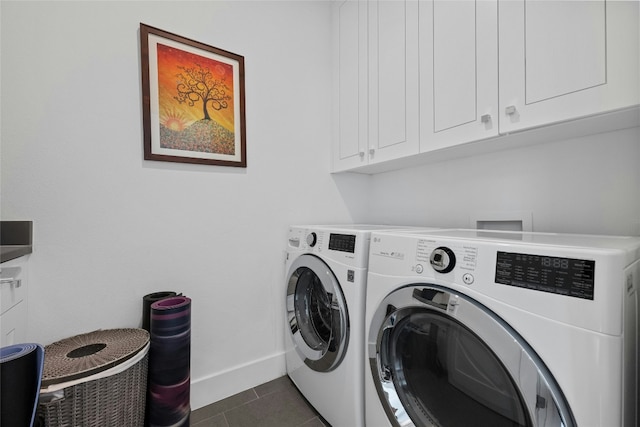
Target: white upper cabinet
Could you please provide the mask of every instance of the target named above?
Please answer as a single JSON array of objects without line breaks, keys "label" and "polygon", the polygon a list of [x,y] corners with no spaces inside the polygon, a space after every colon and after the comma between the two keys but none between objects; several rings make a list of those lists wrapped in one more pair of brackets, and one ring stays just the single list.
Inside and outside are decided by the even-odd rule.
[{"label": "white upper cabinet", "polygon": [[[524,143],[576,136],[586,133],[640,125],[640,65],[639,0],[337,0],[334,4],[335,45],[337,62],[335,79],[337,108],[334,118],[334,170],[382,171],[461,153],[479,153],[494,147],[513,146],[514,137]],[[487,139],[492,141],[473,145],[467,143]],[[455,146],[457,150],[442,150]]]},{"label": "white upper cabinet", "polygon": [[499,5],[499,60],[500,132],[504,133],[602,113],[640,104],[639,63],[638,1],[570,0],[500,0]]},{"label": "white upper cabinet", "polygon": [[418,15],[418,2],[414,0],[338,0],[333,3],[334,49],[336,62],[334,70],[333,156],[333,171],[337,172],[408,156],[419,153]]},{"label": "white upper cabinet", "polygon": [[366,154],[370,164],[419,153],[419,90],[418,55],[418,2],[414,0],[372,0],[368,2],[369,48],[369,139],[369,146]]},{"label": "white upper cabinet", "polygon": [[465,142],[498,136],[498,84],[497,61],[498,50],[497,3],[493,1],[460,0],[456,1],[431,1],[421,0],[419,4],[420,30],[420,123],[421,140],[420,150],[424,152],[438,149]]},{"label": "white upper cabinet", "polygon": [[367,0],[343,0],[334,2],[333,7],[333,46],[335,54],[333,82],[334,82],[333,95],[334,102],[332,131],[333,147],[332,154],[334,171],[348,170],[368,163],[367,120],[368,81],[367,76]]}]

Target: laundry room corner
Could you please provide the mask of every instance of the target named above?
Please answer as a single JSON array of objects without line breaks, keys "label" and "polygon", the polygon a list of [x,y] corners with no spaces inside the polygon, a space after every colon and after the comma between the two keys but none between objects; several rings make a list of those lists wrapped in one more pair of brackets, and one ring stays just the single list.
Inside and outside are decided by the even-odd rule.
[{"label": "laundry room corner", "polygon": [[[175,290],[192,298],[192,410],[284,374],[281,320],[284,240],[290,223],[335,222],[346,223],[360,220],[366,195],[359,179],[345,178],[338,187],[330,174],[330,15],[328,2],[196,2],[197,13],[178,2],[79,2],[1,2],[2,114],[1,217],[5,220],[33,220],[33,252],[29,258],[28,340],[45,344],[80,333],[107,328],[140,326],[142,297],[154,291]],[[245,56],[247,169],[143,160],[139,27],[140,22]],[[50,64],[44,74],[41,64]],[[80,95],[91,91],[91,99]]]}]

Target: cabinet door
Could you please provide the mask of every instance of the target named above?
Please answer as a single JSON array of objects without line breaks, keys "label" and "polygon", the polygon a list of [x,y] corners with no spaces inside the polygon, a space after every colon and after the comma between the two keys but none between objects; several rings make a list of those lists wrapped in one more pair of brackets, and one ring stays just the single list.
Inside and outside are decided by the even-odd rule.
[{"label": "cabinet door", "polygon": [[427,1],[419,2],[420,31],[420,151],[424,152],[498,135],[497,38],[497,1],[477,1],[471,0],[449,1],[445,0]]},{"label": "cabinet door", "polygon": [[333,82],[334,80],[333,97],[335,101],[333,115],[333,172],[354,168],[368,163],[368,158],[365,154],[367,147],[367,7],[366,0],[339,0],[333,3],[333,45],[335,54]]},{"label": "cabinet door", "polygon": [[4,347],[20,343],[24,343],[26,339],[27,310],[25,301],[22,301],[0,316],[0,347]]},{"label": "cabinet door", "polygon": [[370,164],[418,153],[419,148],[418,42],[418,0],[374,0],[369,2],[369,143],[367,154]]},{"label": "cabinet door", "polygon": [[28,256],[24,256],[19,258],[2,263],[0,278],[0,305],[2,308],[0,315],[0,347],[2,347],[25,342],[27,335],[27,295],[28,267],[27,262]]},{"label": "cabinet door", "polygon": [[638,22],[639,14],[637,1],[576,0],[572,1],[560,0],[534,1],[530,0],[499,0],[499,61],[500,131],[504,133],[619,109],[640,103],[638,57],[639,43]]}]

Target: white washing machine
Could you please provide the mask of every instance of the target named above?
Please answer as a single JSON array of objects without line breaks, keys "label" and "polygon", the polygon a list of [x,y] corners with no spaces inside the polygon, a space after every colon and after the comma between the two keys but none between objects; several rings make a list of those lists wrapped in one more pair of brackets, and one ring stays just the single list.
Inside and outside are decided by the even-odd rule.
[{"label": "white washing machine", "polygon": [[288,232],[286,270],[286,311],[285,344],[287,373],[297,387],[310,403],[333,427],[359,427],[364,425],[364,321],[366,281],[370,233],[375,230],[398,228],[389,226],[363,225],[329,226],[291,226]]},{"label": "white washing machine", "polygon": [[638,412],[639,359],[638,350],[638,288],[640,284],[640,238],[465,230],[449,230],[436,232],[374,233],[371,238],[366,307],[366,338],[365,403],[367,427],[410,426],[523,426],[638,427]]}]

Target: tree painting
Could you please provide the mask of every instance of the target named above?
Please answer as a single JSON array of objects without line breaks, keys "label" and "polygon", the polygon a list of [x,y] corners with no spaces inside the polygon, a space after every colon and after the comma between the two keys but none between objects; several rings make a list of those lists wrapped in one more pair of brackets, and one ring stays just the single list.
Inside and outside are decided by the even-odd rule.
[{"label": "tree painting", "polygon": [[202,102],[204,120],[210,120],[211,118],[208,112],[208,104],[212,108],[217,111],[228,108],[228,103],[231,99],[228,86],[226,84],[224,79],[215,79],[213,74],[209,68],[203,68],[200,64],[196,64],[192,67],[177,66],[182,72],[176,76],[178,80],[177,87],[177,91],[178,95],[174,97],[178,102],[188,104],[191,108],[198,102]]},{"label": "tree painting", "polygon": [[235,154],[233,80],[233,70],[231,65],[179,49],[157,43],[158,67],[158,93],[160,117],[160,147],[165,148],[201,152],[206,153]]}]

